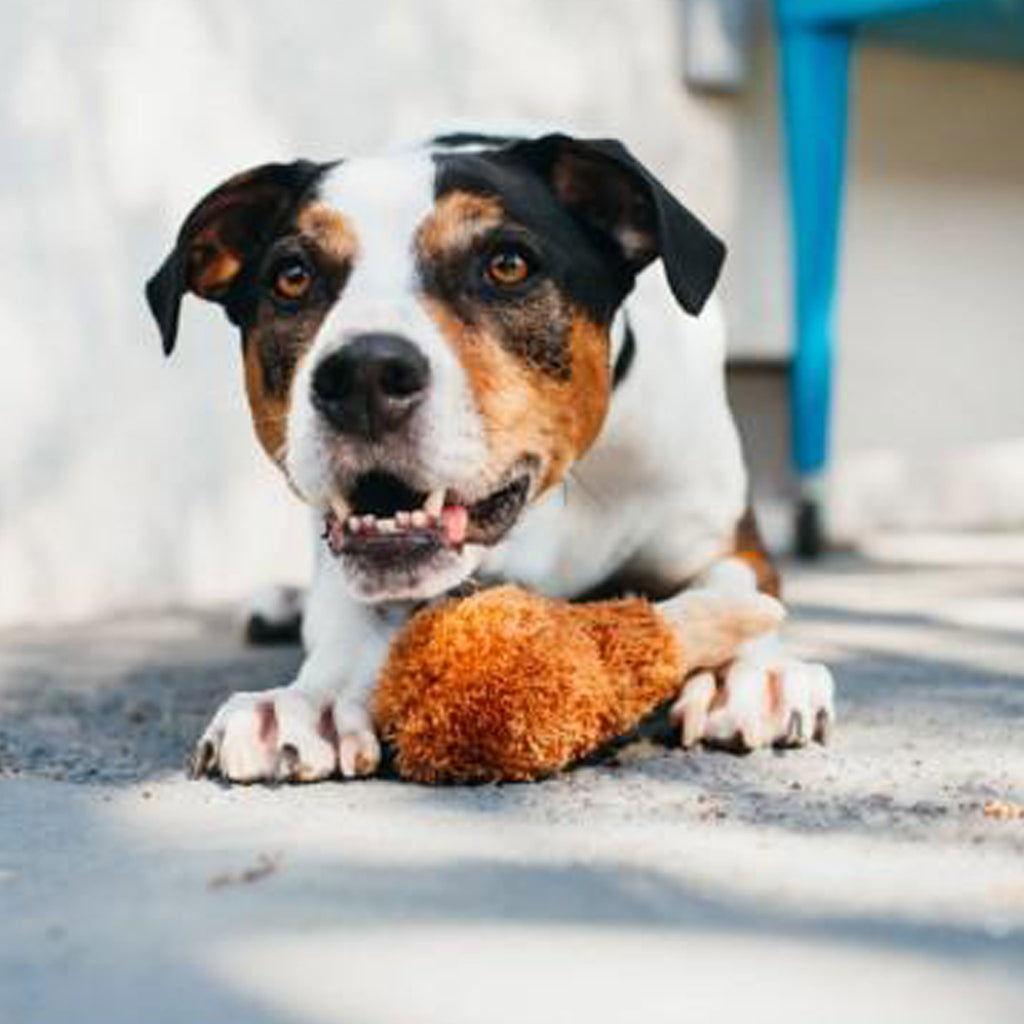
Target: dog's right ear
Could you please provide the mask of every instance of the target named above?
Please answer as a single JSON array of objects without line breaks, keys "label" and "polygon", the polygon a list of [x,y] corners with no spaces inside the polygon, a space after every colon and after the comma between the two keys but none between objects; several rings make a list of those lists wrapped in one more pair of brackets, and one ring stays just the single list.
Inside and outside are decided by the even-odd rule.
[{"label": "dog's right ear", "polygon": [[547,183],[570,213],[608,243],[629,275],[636,275],[655,258],[661,258],[669,286],[682,308],[694,315],[699,314],[717,282],[726,253],[725,245],[616,139],[580,139],[556,133],[510,144],[505,152],[526,161]]},{"label": "dog's right ear", "polygon": [[225,306],[229,317],[234,321],[230,295],[243,270],[259,256],[285,220],[330,165],[300,160],[292,163],[268,163],[234,176],[205,196],[189,214],[180,231],[174,248],[145,287],[147,302],[160,330],[165,354],[169,355],[175,346],[181,301],[186,291]]}]

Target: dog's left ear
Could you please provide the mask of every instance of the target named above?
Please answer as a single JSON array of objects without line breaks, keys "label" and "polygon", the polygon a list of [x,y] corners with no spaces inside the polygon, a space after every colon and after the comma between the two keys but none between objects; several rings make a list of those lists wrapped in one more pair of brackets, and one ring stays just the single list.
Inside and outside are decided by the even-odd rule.
[{"label": "dog's left ear", "polygon": [[233,321],[232,292],[245,267],[259,254],[282,222],[329,165],[300,160],[290,163],[268,163],[236,175],[206,195],[189,214],[181,228],[174,248],[146,286],[146,299],[160,330],[165,354],[169,355],[175,346],[182,298],[189,290],[199,297],[222,304]]},{"label": "dog's left ear", "polygon": [[527,160],[546,180],[557,196],[574,216],[612,242],[628,271],[635,275],[660,255],[671,290],[684,309],[694,315],[700,312],[718,278],[725,256],[726,246],[616,139],[577,139],[557,133],[510,146],[510,153]]}]

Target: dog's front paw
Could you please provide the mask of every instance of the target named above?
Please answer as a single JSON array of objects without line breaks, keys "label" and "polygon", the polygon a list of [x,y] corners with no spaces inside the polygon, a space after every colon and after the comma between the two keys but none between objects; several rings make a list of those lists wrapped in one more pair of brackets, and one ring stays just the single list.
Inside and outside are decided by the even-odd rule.
[{"label": "dog's front paw", "polygon": [[688,678],[670,712],[673,722],[679,727],[682,745],[687,749],[701,743],[742,753],[766,746],[789,747],[802,746],[812,740],[827,743],[835,720],[833,679],[825,665],[793,660],[770,661],[740,657],[719,674],[703,671]]},{"label": "dog's front paw", "polygon": [[238,692],[228,699],[215,715],[197,745],[188,765],[190,777],[217,776],[236,782],[276,781],[289,782],[317,781],[335,774],[339,766],[339,734],[334,724],[334,694],[314,694],[289,687],[259,692]]}]

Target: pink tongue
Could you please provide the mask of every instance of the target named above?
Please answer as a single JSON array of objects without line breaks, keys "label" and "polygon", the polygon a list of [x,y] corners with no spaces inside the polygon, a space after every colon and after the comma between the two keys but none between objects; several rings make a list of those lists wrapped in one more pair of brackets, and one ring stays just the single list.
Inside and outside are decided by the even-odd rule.
[{"label": "pink tongue", "polygon": [[445,542],[448,546],[457,547],[461,546],[464,542],[468,526],[468,514],[465,506],[445,506],[441,514],[442,529]]}]

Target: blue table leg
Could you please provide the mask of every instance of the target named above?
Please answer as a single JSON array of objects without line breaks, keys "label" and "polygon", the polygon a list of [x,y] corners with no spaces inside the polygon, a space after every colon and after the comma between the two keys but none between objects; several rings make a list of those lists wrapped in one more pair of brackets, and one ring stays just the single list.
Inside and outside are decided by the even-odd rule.
[{"label": "blue table leg", "polygon": [[820,28],[782,23],[779,34],[795,265],[795,340],[791,376],[791,425],[794,459],[800,483],[800,498],[796,526],[796,546],[799,554],[810,558],[820,553],[824,540],[820,517],[827,457],[838,243],[846,138],[847,91],[850,33],[841,27]]}]

